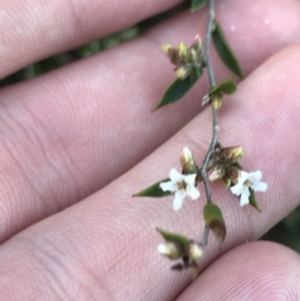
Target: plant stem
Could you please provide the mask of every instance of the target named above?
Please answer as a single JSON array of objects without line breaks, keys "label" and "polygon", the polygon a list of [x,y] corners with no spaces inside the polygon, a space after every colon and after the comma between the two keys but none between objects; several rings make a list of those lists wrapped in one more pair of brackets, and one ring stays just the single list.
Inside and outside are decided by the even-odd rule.
[{"label": "plant stem", "polygon": [[205,227],[203,235],[201,242],[202,245],[205,246],[206,246],[208,242],[209,232],[209,228],[206,224]]},{"label": "plant stem", "polygon": [[[219,131],[218,122],[218,117],[217,110],[212,106],[212,117],[213,121],[212,132],[212,139],[209,147],[200,170],[203,180],[207,199],[207,203],[212,203],[211,191],[209,181],[207,177],[207,173],[206,171],[208,163],[217,143],[218,139],[218,129]],[[216,85],[214,74],[209,54],[211,39],[212,31],[215,19],[214,0],[209,0],[209,15],[207,28],[205,41],[204,52],[204,56],[207,66],[207,70],[210,86],[211,87]],[[203,246],[206,246],[208,242],[209,228],[206,224],[201,242]]]},{"label": "plant stem", "polygon": [[[204,160],[202,166],[200,170],[203,180],[205,188],[207,199],[207,204],[212,202],[210,185],[208,180],[207,175],[206,169],[212,153],[214,150],[218,140],[218,116],[217,111],[212,105],[213,120],[212,135],[212,139]],[[214,0],[209,0],[209,18],[207,27],[205,43],[204,52],[204,57],[206,61],[207,65],[207,69],[210,85],[211,88],[216,85],[215,81],[214,74],[209,54],[211,38],[211,35],[215,18],[214,5]]]}]

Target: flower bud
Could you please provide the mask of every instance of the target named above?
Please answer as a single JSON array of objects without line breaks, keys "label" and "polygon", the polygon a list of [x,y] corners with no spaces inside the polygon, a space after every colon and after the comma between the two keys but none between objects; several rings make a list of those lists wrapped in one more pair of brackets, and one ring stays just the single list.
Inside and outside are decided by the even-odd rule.
[{"label": "flower bud", "polygon": [[212,103],[213,107],[217,110],[221,107],[222,103],[222,94],[219,92],[214,92],[216,93],[212,93],[211,98]]},{"label": "flower bud", "polygon": [[235,146],[235,147],[226,148],[222,149],[222,155],[225,160],[225,161],[230,162],[236,162],[243,157],[244,157],[245,153],[243,149],[239,146]]},{"label": "flower bud", "polygon": [[162,48],[167,55],[169,55],[169,52],[171,48],[172,50],[172,46],[169,44],[164,44],[163,43]]},{"label": "flower bud", "polygon": [[225,188],[228,189],[231,185],[231,179],[228,177],[226,176],[222,178]]},{"label": "flower bud", "polygon": [[179,258],[183,255],[183,251],[180,245],[176,244],[175,242],[171,242],[167,241],[168,242],[161,243],[158,245],[157,250],[160,254],[164,256],[170,258],[168,259],[174,260]]},{"label": "flower bud", "polygon": [[188,66],[183,66],[179,68],[176,71],[176,76],[178,79],[182,80],[186,79],[189,75],[191,71],[191,68]]},{"label": "flower bud", "polygon": [[193,44],[192,43],[191,48],[195,49],[197,51],[201,51],[202,47],[202,43],[201,38],[199,35],[196,35],[194,39]]},{"label": "flower bud", "polygon": [[204,254],[204,249],[202,245],[193,241],[191,241],[187,247],[187,253],[190,258],[191,259],[195,261],[196,261],[202,258]]},{"label": "flower bud", "polygon": [[169,44],[164,44],[163,43],[162,48],[167,55],[170,59],[173,65],[178,66],[181,64],[181,60],[178,54],[178,50],[174,48]]},{"label": "flower bud", "polygon": [[184,174],[193,174],[197,173],[198,168],[197,167],[193,157],[192,153],[188,147],[184,147],[181,153],[180,157],[180,161],[182,168],[183,171],[181,172]]},{"label": "flower bud", "polygon": [[230,168],[227,172],[227,175],[230,180],[235,184],[238,182],[239,174],[239,169],[235,167]]},{"label": "flower bud", "polygon": [[181,44],[180,42],[177,48],[180,59],[184,62],[186,62],[187,55],[188,51],[188,46],[185,44],[181,42]]},{"label": "flower bud", "polygon": [[225,175],[225,168],[223,166],[219,165],[214,167],[208,172],[208,177],[210,181],[215,181],[224,177]]}]

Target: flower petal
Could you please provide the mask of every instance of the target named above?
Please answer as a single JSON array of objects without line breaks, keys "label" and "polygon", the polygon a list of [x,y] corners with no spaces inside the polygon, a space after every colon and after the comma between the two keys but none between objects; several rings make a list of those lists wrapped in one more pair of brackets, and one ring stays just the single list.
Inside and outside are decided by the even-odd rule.
[{"label": "flower petal", "polygon": [[241,195],[240,202],[240,206],[243,207],[245,205],[249,204],[250,191],[249,190],[246,186],[243,190],[242,194]]},{"label": "flower petal", "polygon": [[169,174],[169,176],[172,182],[179,182],[183,180],[184,180],[184,175],[183,175],[174,168],[172,168]]},{"label": "flower petal", "polygon": [[241,194],[243,190],[243,186],[239,183],[237,183],[237,184],[231,187],[230,189],[232,193],[238,196],[241,195]]},{"label": "flower petal", "polygon": [[245,181],[249,179],[249,176],[250,174],[242,170],[241,171],[240,169],[239,174],[238,182],[244,183]]},{"label": "flower petal", "polygon": [[257,171],[253,172],[252,172],[248,174],[249,176],[248,178],[250,182],[254,183],[259,182],[262,178],[262,174],[260,170]]},{"label": "flower petal", "polygon": [[192,200],[195,200],[199,198],[200,196],[200,192],[197,188],[193,186],[189,186],[188,190],[187,191],[187,195],[189,195]]},{"label": "flower petal", "polygon": [[195,186],[195,181],[197,174],[188,174],[190,175],[185,175],[184,178],[184,180],[188,185]]},{"label": "flower petal", "polygon": [[251,187],[254,191],[258,191],[265,192],[267,190],[268,184],[264,182],[259,182],[257,183],[253,183],[255,184],[251,185]]},{"label": "flower petal", "polygon": [[176,191],[176,187],[175,183],[171,182],[173,181],[167,181],[169,182],[164,182],[160,183],[159,187],[164,191],[176,192],[174,191]]},{"label": "flower petal", "polygon": [[173,203],[173,210],[176,211],[177,211],[182,208],[183,202],[184,199],[186,195],[184,191],[180,190],[175,193],[175,197]]}]

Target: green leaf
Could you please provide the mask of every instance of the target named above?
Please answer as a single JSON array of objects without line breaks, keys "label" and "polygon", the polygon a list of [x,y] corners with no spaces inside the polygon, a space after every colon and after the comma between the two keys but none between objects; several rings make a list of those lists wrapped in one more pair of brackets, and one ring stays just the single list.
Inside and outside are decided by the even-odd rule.
[{"label": "green leaf", "polygon": [[258,206],[256,199],[255,193],[253,189],[249,187],[250,195],[249,200],[250,206],[251,204],[254,208],[260,212],[261,212],[260,208]]},{"label": "green leaf", "polygon": [[201,8],[206,4],[207,0],[193,0],[192,3],[192,12],[193,12]]},{"label": "green leaf", "polygon": [[225,37],[221,27],[219,23],[217,22],[216,21],[215,26],[212,35],[213,41],[217,51],[220,57],[226,66],[235,74],[241,78],[243,78],[244,77],[242,71],[238,62]]},{"label": "green leaf", "polygon": [[163,180],[162,180],[141,191],[139,193],[132,195],[135,197],[164,197],[173,194],[169,191],[164,191],[159,187],[160,183],[170,181],[170,179],[168,178]]},{"label": "green leaf", "polygon": [[168,104],[173,103],[181,99],[193,86],[200,77],[202,74],[202,67],[201,69],[194,67],[191,72],[191,73],[186,79],[182,80],[176,79],[169,87],[164,94],[162,98],[155,108],[154,111]]},{"label": "green leaf", "polygon": [[163,237],[166,241],[174,242],[177,243],[182,246],[187,246],[190,241],[190,239],[180,234],[169,232],[166,231],[161,229],[157,228],[157,230]]},{"label": "green leaf", "polygon": [[236,83],[235,83],[233,78],[232,77],[228,79],[215,86],[210,88],[209,91],[210,94],[218,92],[222,92],[229,95],[235,93],[237,89]]},{"label": "green leaf", "polygon": [[205,221],[207,225],[214,234],[220,244],[224,241],[226,234],[226,228],[224,219],[222,213],[221,209],[216,205],[212,203],[208,203],[204,208],[203,214],[204,218]]}]

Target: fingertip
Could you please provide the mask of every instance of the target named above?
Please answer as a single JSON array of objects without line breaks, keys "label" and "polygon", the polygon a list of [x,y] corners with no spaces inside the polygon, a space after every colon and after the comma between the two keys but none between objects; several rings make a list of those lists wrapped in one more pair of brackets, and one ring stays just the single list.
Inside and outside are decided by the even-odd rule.
[{"label": "fingertip", "polygon": [[258,241],[245,244],[235,248],[227,253],[216,261],[203,272],[198,278],[178,299],[178,301],[207,300],[300,300],[300,288],[298,280],[300,276],[300,256],[292,250],[282,245],[276,243],[264,241]]}]

